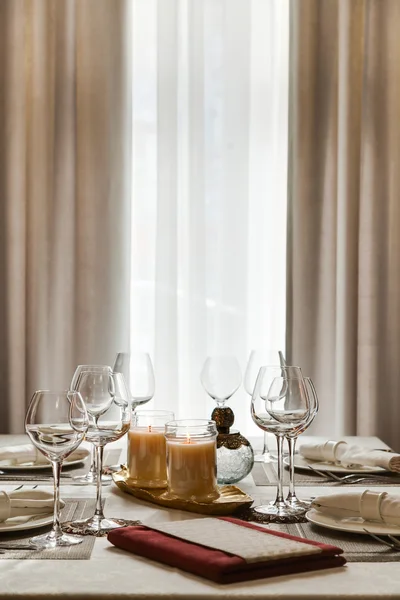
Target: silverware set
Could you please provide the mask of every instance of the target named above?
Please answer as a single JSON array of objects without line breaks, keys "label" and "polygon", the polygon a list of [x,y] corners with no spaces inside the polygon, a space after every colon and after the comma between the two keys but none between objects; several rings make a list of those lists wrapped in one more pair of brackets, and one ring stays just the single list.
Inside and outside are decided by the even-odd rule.
[{"label": "silverware set", "polygon": [[320,476],[328,480],[333,481],[337,483],[348,484],[354,484],[362,482],[367,480],[370,481],[386,481],[390,480],[391,475],[382,475],[373,473],[369,474],[358,474],[354,473],[342,476],[337,475],[331,471],[320,471],[309,465],[309,469]]},{"label": "silverware set", "polygon": [[364,532],[366,533],[375,540],[384,545],[395,551],[400,552],[400,541],[395,537],[392,535],[388,534],[384,535],[391,540],[390,542],[375,534],[365,528],[363,528]]}]

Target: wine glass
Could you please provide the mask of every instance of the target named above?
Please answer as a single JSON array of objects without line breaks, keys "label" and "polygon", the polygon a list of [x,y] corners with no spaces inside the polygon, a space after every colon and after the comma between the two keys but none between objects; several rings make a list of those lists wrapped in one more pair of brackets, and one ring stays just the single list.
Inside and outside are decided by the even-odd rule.
[{"label": "wine glass", "polygon": [[122,519],[105,518],[103,511],[101,477],[103,462],[103,450],[105,445],[119,439],[128,432],[131,418],[130,396],[122,373],[115,373],[110,370],[101,372],[89,371],[82,371],[75,385],[81,394],[90,418],[89,426],[86,435],[86,439],[95,445],[96,451],[97,481],[97,490],[95,514],[91,518],[66,524],[69,531],[86,534],[100,535],[118,527],[125,526],[130,523]]},{"label": "wine glass", "polygon": [[202,369],[200,379],[205,390],[216,402],[218,407],[223,407],[225,403],[238,389],[241,383],[241,370],[237,359],[233,356],[215,356],[213,357],[208,357],[205,362]]},{"label": "wine glass", "polygon": [[54,508],[53,527],[51,532],[34,537],[30,541],[42,549],[74,545],[82,542],[82,538],[63,533],[60,524],[59,497],[60,477],[63,461],[81,444],[89,425],[88,415],[82,398],[79,393],[71,391],[54,392],[50,391],[36,391],[31,400],[25,417],[25,430],[35,446],[51,461],[54,480]]},{"label": "wine glass", "polygon": [[[256,350],[252,350],[247,363],[244,378],[244,389],[251,397],[254,389],[257,376],[261,367],[267,363],[265,359],[265,353]],[[263,448],[261,454],[257,454],[253,457],[255,462],[263,462],[267,463],[276,462],[276,457],[270,453],[268,446],[267,432],[264,430],[263,439]]]},{"label": "wine glass", "polygon": [[[111,372],[111,367],[104,365],[78,365],[74,373],[71,383],[71,389],[75,390],[81,374],[84,372],[106,373]],[[96,455],[94,444],[91,447],[91,458],[89,472],[85,475],[80,475],[73,478],[75,482],[83,484],[96,484],[97,478]],[[109,485],[112,481],[111,475],[102,473],[101,479],[103,485]]]},{"label": "wine glass", "polygon": [[309,418],[295,430],[286,434],[285,436],[287,440],[289,449],[290,465],[290,471],[289,492],[286,501],[292,508],[302,510],[305,512],[311,508],[311,500],[299,500],[295,492],[294,469],[294,464],[295,448],[298,436],[308,428],[316,417],[319,407],[319,401],[313,381],[308,377],[304,377],[305,386],[309,397],[310,409]]},{"label": "wine glass", "polygon": [[150,355],[147,353],[137,352],[135,353],[118,353],[114,364],[113,371],[121,373],[124,375],[128,389],[130,393],[132,405],[132,410],[134,410],[139,406],[148,402],[153,398],[155,391],[155,380],[154,371]]},{"label": "wine glass", "polygon": [[255,423],[262,429],[276,436],[278,452],[278,482],[276,499],[272,504],[255,507],[254,511],[268,516],[270,521],[282,521],[295,514],[296,510],[288,505],[283,498],[283,487],[282,482],[283,466],[282,461],[283,439],[286,434],[300,426],[309,417],[310,407],[309,400],[300,367],[279,367],[281,375],[270,380],[270,372],[267,367],[262,367],[257,378],[251,402],[251,415]]}]

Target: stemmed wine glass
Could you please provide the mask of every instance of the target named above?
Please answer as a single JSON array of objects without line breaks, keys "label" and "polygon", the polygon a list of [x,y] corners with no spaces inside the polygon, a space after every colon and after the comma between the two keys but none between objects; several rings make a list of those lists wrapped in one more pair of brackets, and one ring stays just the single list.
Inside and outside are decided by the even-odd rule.
[{"label": "stemmed wine glass", "polygon": [[283,465],[282,461],[283,441],[284,436],[297,428],[309,418],[310,404],[300,367],[276,367],[281,374],[271,380],[270,372],[267,367],[262,367],[257,378],[251,402],[251,414],[254,422],[262,429],[276,436],[278,453],[278,482],[276,499],[272,504],[255,507],[255,511],[269,516],[270,521],[280,521],[296,514],[296,510],[288,505],[283,498],[283,487],[282,483]]},{"label": "stemmed wine glass", "polygon": [[[78,365],[74,373],[71,383],[71,390],[77,390],[76,386],[81,374],[85,372],[106,373],[111,372],[111,367],[104,365]],[[91,459],[89,471],[86,475],[78,475],[73,478],[75,482],[83,484],[96,484],[97,480],[96,453],[94,445],[91,445]],[[103,473],[102,472],[101,479],[103,485],[109,485],[112,481],[111,475]]]},{"label": "stemmed wine glass", "polygon": [[318,398],[314,384],[311,378],[307,377],[304,377],[304,381],[310,404],[310,410],[308,419],[297,428],[285,435],[288,443],[290,463],[290,472],[289,491],[285,502],[295,509],[306,511],[311,507],[311,500],[299,500],[295,491],[294,468],[294,464],[295,448],[298,436],[306,430],[310,426],[318,412],[319,406]]},{"label": "stemmed wine glass", "polygon": [[203,366],[200,377],[203,386],[205,390],[216,402],[218,407],[223,407],[228,399],[237,391],[240,386],[242,378],[239,363],[235,356],[216,356],[207,358]]},{"label": "stemmed wine glass", "polygon": [[131,397],[132,410],[134,410],[139,406],[148,402],[153,398],[155,391],[155,382],[154,371],[150,355],[147,353],[138,352],[134,353],[118,353],[114,364],[113,371],[123,374]]},{"label": "stemmed wine glass", "polygon": [[103,510],[101,476],[103,464],[103,449],[106,444],[116,441],[129,431],[131,416],[130,398],[123,375],[119,373],[114,373],[109,369],[102,372],[84,371],[80,374],[76,383],[76,387],[81,394],[90,418],[89,427],[86,434],[86,439],[95,445],[96,451],[97,479],[97,493],[95,514],[91,518],[66,524],[67,530],[79,533],[99,535],[116,528],[124,526],[130,523],[122,519],[111,519],[104,516]]},{"label": "stemmed wine glass", "polygon": [[25,429],[33,444],[51,461],[54,480],[54,508],[53,527],[51,532],[34,537],[30,541],[41,548],[54,548],[60,546],[68,546],[81,543],[82,538],[63,533],[60,525],[59,502],[59,496],[60,478],[63,461],[80,445],[87,431],[89,423],[88,415],[82,398],[79,393],[71,391],[54,392],[50,391],[36,391],[31,400],[25,417]]},{"label": "stemmed wine glass", "polygon": [[[261,367],[266,364],[264,353],[256,350],[252,350],[247,363],[244,378],[244,388],[247,393],[251,397],[254,389],[257,376]],[[268,447],[267,432],[264,430],[263,439],[263,448],[261,454],[257,454],[253,457],[255,462],[263,462],[267,463],[276,462],[276,457],[271,454]]]}]

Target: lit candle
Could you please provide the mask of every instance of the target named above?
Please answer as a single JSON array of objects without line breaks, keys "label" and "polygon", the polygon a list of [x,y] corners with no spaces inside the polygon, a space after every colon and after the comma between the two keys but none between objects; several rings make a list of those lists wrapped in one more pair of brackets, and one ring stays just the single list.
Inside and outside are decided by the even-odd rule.
[{"label": "lit candle", "polygon": [[175,421],[166,425],[168,480],[168,493],[173,496],[188,500],[200,501],[204,502],[211,501],[218,497],[218,491],[216,477],[216,427],[214,421]]},{"label": "lit candle", "polygon": [[164,432],[164,426],[166,422],[171,421],[174,417],[173,412],[163,411],[138,411],[133,414],[131,429],[128,434],[128,456],[127,460],[129,473],[130,484],[137,487],[154,488],[162,488],[167,486],[166,453],[166,444]]}]

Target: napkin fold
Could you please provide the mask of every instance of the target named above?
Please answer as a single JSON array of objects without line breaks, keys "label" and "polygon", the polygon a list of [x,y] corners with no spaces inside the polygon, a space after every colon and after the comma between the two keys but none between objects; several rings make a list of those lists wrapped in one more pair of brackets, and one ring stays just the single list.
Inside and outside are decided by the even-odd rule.
[{"label": "napkin fold", "polygon": [[380,467],[387,470],[395,472],[400,472],[400,454],[378,450],[373,450],[360,446],[354,445],[350,445],[345,441],[341,440],[339,441],[328,441],[324,443],[305,444],[301,445],[299,452],[304,458],[318,462],[329,462],[346,467],[368,466],[375,467]]},{"label": "napkin fold", "polygon": [[[12,518],[20,517],[19,522],[23,522],[27,521],[33,516],[43,514],[51,514],[53,510],[54,498],[52,493],[39,490],[19,490],[7,493],[4,491],[0,491],[0,523]],[[60,506],[62,507],[66,504],[60,500]]]},{"label": "napkin fold", "polygon": [[[173,534],[141,525],[113,530],[108,535],[108,540],[115,546],[146,558],[160,562],[222,584],[343,566],[346,561],[341,555],[343,550],[334,546],[319,543],[274,531],[229,517],[195,520],[202,525],[203,535],[207,540],[207,545],[193,542],[187,538],[187,521],[174,523]],[[265,556],[257,555],[246,543],[248,530],[261,536],[260,542],[265,548]],[[215,548],[213,539],[214,525],[220,522],[231,525],[224,539],[219,537]],[[230,552],[219,549],[225,543],[229,544]],[[179,537],[179,525],[181,525],[186,537]],[[165,528],[171,532],[170,527]]]},{"label": "napkin fold", "polygon": [[[6,446],[0,447],[0,467],[10,467],[20,465],[30,465],[43,466],[47,465],[51,462],[31,443],[12,446]],[[79,447],[70,455],[70,459],[79,460],[83,460],[88,454],[88,449]]]},{"label": "napkin fold", "polygon": [[319,512],[337,518],[362,518],[366,521],[382,522],[391,525],[400,526],[400,495],[396,495],[385,492],[381,492],[368,490],[361,492],[355,492],[335,494],[317,497],[312,503],[312,507]]}]

